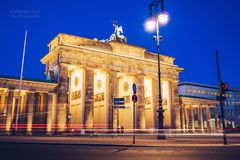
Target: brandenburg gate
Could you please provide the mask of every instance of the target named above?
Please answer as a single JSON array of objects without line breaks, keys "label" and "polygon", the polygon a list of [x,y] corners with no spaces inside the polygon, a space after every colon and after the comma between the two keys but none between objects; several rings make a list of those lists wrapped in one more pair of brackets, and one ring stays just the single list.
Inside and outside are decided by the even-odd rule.
[{"label": "brandenburg gate", "polygon": [[[132,93],[132,85],[136,82],[138,101],[136,104],[136,127],[139,129],[148,129],[157,128],[158,89],[157,82],[157,54],[148,52],[145,48],[125,43],[120,41],[114,40],[107,42],[84,38],[76,36],[60,33],[48,44],[49,48],[49,53],[41,59],[41,62],[46,65],[46,74],[48,79],[58,83],[56,91],[57,97],[57,108],[56,106],[58,132],[65,131],[66,127],[73,129],[84,128],[99,128],[114,129],[121,125],[125,129],[133,129],[133,104],[131,99]],[[174,64],[174,58],[169,56],[161,55],[162,90],[164,114],[164,124],[165,128],[180,128],[180,115],[178,88],[179,74],[183,69]],[[117,109],[112,107],[112,99],[116,97],[123,97],[125,100],[125,109]]]}]

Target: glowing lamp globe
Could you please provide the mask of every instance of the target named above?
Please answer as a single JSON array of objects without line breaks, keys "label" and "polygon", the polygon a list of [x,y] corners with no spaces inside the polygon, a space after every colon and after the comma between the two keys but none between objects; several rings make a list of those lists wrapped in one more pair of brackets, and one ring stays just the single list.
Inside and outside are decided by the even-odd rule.
[{"label": "glowing lamp globe", "polygon": [[152,32],[150,31],[154,31],[156,26],[156,21],[155,23],[154,19],[151,19],[147,20],[147,21],[145,25],[145,28],[146,30]]},{"label": "glowing lamp globe", "polygon": [[169,18],[168,14],[164,13],[162,13],[158,16],[158,20],[161,25],[164,25],[168,23],[169,19]]}]

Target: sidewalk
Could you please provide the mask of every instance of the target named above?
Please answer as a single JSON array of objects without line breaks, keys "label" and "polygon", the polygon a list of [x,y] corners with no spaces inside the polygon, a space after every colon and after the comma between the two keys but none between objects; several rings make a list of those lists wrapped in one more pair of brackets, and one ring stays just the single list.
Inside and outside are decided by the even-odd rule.
[{"label": "sidewalk", "polygon": [[[193,138],[189,137],[183,138],[185,137],[179,138],[168,138],[164,140],[157,140],[156,137],[150,136],[146,137],[140,137],[136,136],[136,142],[133,146],[132,143],[132,136],[113,136],[115,137],[107,136],[109,137],[103,136],[79,136],[71,137],[49,136],[42,136],[44,137],[36,136],[0,136],[0,143],[21,143],[38,144],[61,145],[81,145],[104,146],[124,146],[147,147],[159,147],[163,146],[174,147],[188,146],[190,147],[219,146],[224,146],[222,143],[222,139],[218,137],[197,138],[197,137]],[[227,145],[230,146],[240,146],[240,142],[235,142],[237,141],[233,140],[230,141],[232,142]]]}]

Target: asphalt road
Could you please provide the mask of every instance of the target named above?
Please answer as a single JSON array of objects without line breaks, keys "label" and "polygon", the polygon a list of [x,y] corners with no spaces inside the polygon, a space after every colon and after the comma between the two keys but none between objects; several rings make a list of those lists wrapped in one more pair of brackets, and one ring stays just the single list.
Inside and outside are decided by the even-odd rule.
[{"label": "asphalt road", "polygon": [[16,143],[0,142],[0,160],[93,160],[97,159],[102,160],[114,159],[115,160],[126,160],[130,159],[143,160],[153,160],[157,159],[164,160],[222,160],[240,160],[240,146],[197,146],[199,147],[185,146],[178,147],[170,146],[155,146],[149,147],[137,146],[139,147],[133,146],[101,145],[102,146],[96,145],[79,144],[77,145],[70,145],[42,144]]}]

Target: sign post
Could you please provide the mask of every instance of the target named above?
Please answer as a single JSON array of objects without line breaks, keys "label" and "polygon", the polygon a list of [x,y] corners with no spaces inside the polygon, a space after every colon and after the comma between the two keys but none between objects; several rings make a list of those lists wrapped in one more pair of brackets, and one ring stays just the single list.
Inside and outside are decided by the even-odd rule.
[{"label": "sign post", "polygon": [[[118,109],[117,112],[118,110],[117,119],[117,132],[119,132],[118,128],[119,124],[119,109],[125,109],[126,108],[125,105],[125,99],[123,98],[112,98],[112,108],[114,109]],[[112,115],[113,117],[113,114]]]},{"label": "sign post", "polygon": [[136,97],[137,88],[135,82],[132,87],[133,91],[133,93],[134,93],[132,97],[133,105],[133,144],[135,144],[135,130],[136,126],[134,125],[136,125],[135,118],[136,112],[135,114],[136,110],[135,104],[137,101],[137,95]]}]

